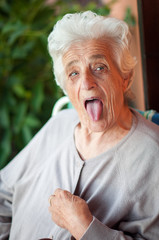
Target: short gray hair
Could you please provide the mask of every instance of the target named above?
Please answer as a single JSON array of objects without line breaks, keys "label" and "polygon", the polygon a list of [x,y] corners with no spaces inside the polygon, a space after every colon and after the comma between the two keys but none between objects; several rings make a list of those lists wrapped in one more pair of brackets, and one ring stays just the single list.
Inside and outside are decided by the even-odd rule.
[{"label": "short gray hair", "polygon": [[48,38],[48,46],[49,52],[53,60],[54,66],[54,71],[55,79],[57,83],[63,90],[65,93],[65,76],[64,69],[62,61],[62,56],[69,48],[72,44],[79,41],[95,39],[100,39],[104,40],[108,44],[111,49],[114,61],[115,61],[120,72],[123,78],[129,78],[128,86],[125,97],[130,97],[130,87],[133,81],[134,69],[136,62],[135,58],[130,54],[130,34],[128,26],[124,21],[114,18],[101,16],[91,11],[86,11],[86,12],[71,14],[67,14],[60,20],[56,24],[53,29]]}]

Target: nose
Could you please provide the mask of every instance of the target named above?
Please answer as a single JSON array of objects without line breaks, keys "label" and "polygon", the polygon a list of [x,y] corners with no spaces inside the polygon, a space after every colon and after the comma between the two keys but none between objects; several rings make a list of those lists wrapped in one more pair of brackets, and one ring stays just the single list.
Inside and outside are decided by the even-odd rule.
[{"label": "nose", "polygon": [[96,81],[94,77],[94,75],[93,77],[90,71],[88,71],[84,73],[82,77],[81,89],[82,88],[84,90],[89,90],[95,87],[96,87]]}]

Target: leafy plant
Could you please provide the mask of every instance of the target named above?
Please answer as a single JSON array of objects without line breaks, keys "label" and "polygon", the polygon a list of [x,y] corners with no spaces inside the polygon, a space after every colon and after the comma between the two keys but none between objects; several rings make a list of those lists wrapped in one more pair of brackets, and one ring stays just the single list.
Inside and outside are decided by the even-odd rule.
[{"label": "leafy plant", "polygon": [[129,7],[127,7],[125,11],[124,21],[127,22],[128,25],[132,27],[136,25],[136,19],[132,12],[131,8]]},{"label": "leafy plant", "polygon": [[101,5],[91,1],[86,5],[81,5],[80,1],[76,1],[70,0],[66,1],[58,0],[50,4],[45,0],[14,0],[1,0],[0,3],[0,64],[0,168],[2,168],[27,144],[34,135],[50,117],[53,105],[63,94],[59,87],[53,82],[52,62],[47,50],[47,37],[56,21],[60,19],[64,14],[68,12],[72,13],[78,11],[88,10],[89,9],[103,15],[107,15],[110,13],[112,4],[114,4],[117,0],[113,0],[107,5]]}]

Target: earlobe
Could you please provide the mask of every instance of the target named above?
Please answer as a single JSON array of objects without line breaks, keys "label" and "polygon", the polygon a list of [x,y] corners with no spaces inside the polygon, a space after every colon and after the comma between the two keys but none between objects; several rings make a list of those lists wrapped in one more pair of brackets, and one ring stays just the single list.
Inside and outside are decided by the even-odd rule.
[{"label": "earlobe", "polygon": [[131,76],[132,78],[132,74],[130,71],[130,73],[124,76],[123,79],[123,87],[124,93],[127,89],[130,81]]},{"label": "earlobe", "polygon": [[123,78],[123,91],[125,92],[128,86],[129,81],[129,77],[125,78]]}]

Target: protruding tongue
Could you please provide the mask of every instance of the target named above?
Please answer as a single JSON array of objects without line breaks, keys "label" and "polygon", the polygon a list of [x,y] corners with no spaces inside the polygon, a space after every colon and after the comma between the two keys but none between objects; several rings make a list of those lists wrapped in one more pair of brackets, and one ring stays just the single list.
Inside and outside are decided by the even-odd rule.
[{"label": "protruding tongue", "polygon": [[86,102],[86,109],[88,113],[88,114],[91,118],[93,121],[97,121],[99,120],[102,113],[103,107],[102,102],[100,100],[96,99],[92,100],[90,100]]}]

